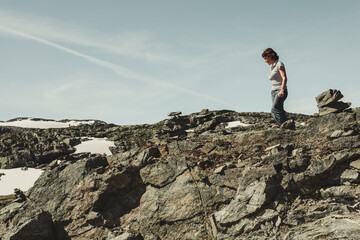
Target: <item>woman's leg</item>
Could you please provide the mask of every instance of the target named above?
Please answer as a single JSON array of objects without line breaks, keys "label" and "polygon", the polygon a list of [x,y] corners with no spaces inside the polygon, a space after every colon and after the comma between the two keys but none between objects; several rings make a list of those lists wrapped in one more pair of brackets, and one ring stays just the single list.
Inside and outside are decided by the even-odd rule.
[{"label": "woman's leg", "polygon": [[280,90],[274,90],[271,92],[272,98],[272,107],[271,112],[273,117],[278,125],[280,125],[286,121],[286,114],[283,106],[288,94],[287,89],[284,92],[284,96],[280,98],[278,95],[278,94]]}]

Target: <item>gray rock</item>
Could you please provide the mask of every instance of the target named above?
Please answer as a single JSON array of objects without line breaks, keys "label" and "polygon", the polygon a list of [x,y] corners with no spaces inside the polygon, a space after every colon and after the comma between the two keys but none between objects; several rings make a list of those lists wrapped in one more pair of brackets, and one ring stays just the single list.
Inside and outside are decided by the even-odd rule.
[{"label": "gray rock", "polygon": [[359,239],[359,232],[358,227],[360,223],[360,217],[357,213],[356,215],[352,214],[342,215],[333,214],[322,218],[314,222],[301,225],[293,228],[284,236],[283,240],[292,240],[315,239],[354,239],[352,240]]},{"label": "gray rock", "polygon": [[225,170],[226,168],[227,170],[227,166],[226,165],[222,165],[224,166],[221,166],[214,170],[214,173],[217,174],[222,174]]},{"label": "gray rock", "polygon": [[359,172],[351,169],[347,169],[341,174],[340,179],[340,183],[343,184],[347,182],[352,183],[358,182],[359,180]]},{"label": "gray rock", "polygon": [[331,89],[328,90],[320,94],[315,98],[317,103],[318,108],[319,107],[323,107],[328,105],[334,102],[336,102],[342,98],[343,98],[343,96],[341,92],[337,90]]},{"label": "gray rock", "polygon": [[195,128],[195,132],[199,132],[199,133],[211,130],[214,130],[217,125],[220,124],[219,120],[215,118],[200,125]]},{"label": "gray rock", "polygon": [[202,115],[206,115],[210,112],[209,111],[208,109],[204,109],[198,114]]},{"label": "gray rock", "polygon": [[325,107],[319,108],[319,111],[320,115],[324,115],[332,113],[338,113],[350,107],[351,105],[351,103],[350,102],[346,103],[342,102],[337,102],[335,103],[334,103]]},{"label": "gray rock", "polygon": [[281,144],[277,144],[273,146],[271,146],[265,149],[265,151],[269,151],[271,152],[274,150],[272,149],[277,149],[277,151],[271,154],[277,153],[279,151],[280,145]]},{"label": "gray rock", "polygon": [[336,200],[341,202],[341,201],[345,202],[350,200],[357,199],[360,195],[360,187],[358,186],[348,186],[342,185],[344,186],[336,186],[325,189],[321,189],[320,192],[323,199],[331,199]]},{"label": "gray rock", "polygon": [[294,184],[293,185],[294,181],[293,179],[294,175],[293,173],[289,173],[291,174],[284,175],[280,185],[281,185],[281,186],[284,190],[288,190],[292,189]]},{"label": "gray rock", "polygon": [[26,200],[26,197],[23,191],[17,188],[15,188],[14,191],[15,197],[17,198],[16,201],[21,202]]},{"label": "gray rock", "polygon": [[182,112],[180,111],[176,112],[171,112],[167,115],[171,117],[176,117],[182,114]]},{"label": "gray rock", "polygon": [[230,204],[221,210],[215,213],[214,215],[217,222],[222,225],[227,225],[227,224],[236,222],[248,215],[252,214],[261,208],[265,202],[267,198],[266,193],[266,183],[257,181],[252,183],[248,186],[246,188],[242,187],[238,189],[238,192],[234,200],[230,202]]},{"label": "gray rock", "polygon": [[[157,188],[148,186],[144,194],[141,199],[142,203],[139,208],[139,215],[138,220],[141,223],[140,230],[143,236],[150,233],[148,229],[153,229],[157,222],[172,223],[179,221],[185,221],[194,217],[203,212],[203,204],[208,205],[213,199],[206,193],[211,189],[201,182],[195,183],[193,177],[187,170],[182,175],[178,176],[177,181],[171,183],[162,188]],[[158,235],[151,234],[154,237]]]},{"label": "gray rock", "polygon": [[360,160],[357,160],[350,163],[350,165],[351,167],[356,169],[359,170],[360,170]]},{"label": "gray rock", "polygon": [[8,205],[0,209],[0,220],[7,219],[12,219],[17,213],[24,203],[22,202],[13,202]]},{"label": "gray rock", "polygon": [[334,167],[336,163],[336,159],[333,155],[329,155],[329,156],[325,158],[320,161],[313,161],[309,166],[304,173],[308,176],[311,177],[321,176],[323,174],[329,171]]},{"label": "gray rock", "polygon": [[342,136],[346,133],[342,130],[337,130],[333,132],[330,136],[330,138],[337,138]]},{"label": "gray rock", "polygon": [[4,237],[13,240],[21,240],[25,239],[38,240],[45,240],[52,239],[54,234],[52,228],[52,224],[53,224],[51,215],[47,212],[41,212],[27,221],[19,224],[14,232],[7,233],[7,237]]},{"label": "gray rock", "polygon": [[106,239],[111,240],[138,240],[142,238],[139,238],[138,234],[135,233],[131,231],[127,231],[118,236],[114,237],[109,237]]},{"label": "gray rock", "polygon": [[350,136],[338,138],[333,140],[333,145],[337,147],[340,151],[340,149],[350,148],[359,148],[360,146],[360,136],[358,135],[356,136]]},{"label": "gray rock", "polygon": [[343,134],[345,135],[343,136],[351,136],[355,134],[355,132],[352,128],[351,130],[349,130]]},{"label": "gray rock", "polygon": [[87,222],[91,224],[92,225],[98,226],[103,224],[104,220],[104,219],[101,215],[100,213],[94,211],[90,211],[87,215],[86,218]]},{"label": "gray rock", "polygon": [[163,187],[168,184],[174,181],[177,177],[185,172],[188,168],[187,163],[185,158],[179,158],[171,157],[166,161],[162,162],[158,162],[154,164],[146,166],[145,168],[141,169],[140,174],[144,183],[152,185],[158,187]]},{"label": "gray rock", "polygon": [[339,101],[343,96],[340,91],[332,89],[330,89],[322,93],[315,98],[317,102],[317,106],[319,110],[320,115],[327,115],[325,114],[340,112],[350,107],[352,103],[346,103]]},{"label": "gray rock", "polygon": [[156,147],[151,147],[142,151],[132,160],[131,165],[136,167],[145,166],[149,163],[152,158],[155,158],[160,156],[160,153],[158,148]]},{"label": "gray rock", "polygon": [[280,128],[285,129],[289,129],[294,130],[295,128],[295,123],[293,119],[289,119],[291,120],[288,120],[281,125]]},{"label": "gray rock", "polygon": [[[225,234],[219,234],[218,239],[233,239],[237,236],[244,233],[248,233],[261,228],[264,229],[268,228],[267,230],[274,228],[276,222],[278,218],[278,213],[275,211],[271,209],[265,209],[265,210],[258,214],[258,216],[256,217],[242,218],[239,222],[228,229]],[[269,238],[269,230],[268,233],[263,234],[267,237],[268,240]]]},{"label": "gray rock", "polygon": [[168,151],[174,154],[177,154],[182,152],[195,150],[197,148],[202,145],[200,143],[189,140],[184,140],[182,141],[178,141],[170,143],[167,145]]}]

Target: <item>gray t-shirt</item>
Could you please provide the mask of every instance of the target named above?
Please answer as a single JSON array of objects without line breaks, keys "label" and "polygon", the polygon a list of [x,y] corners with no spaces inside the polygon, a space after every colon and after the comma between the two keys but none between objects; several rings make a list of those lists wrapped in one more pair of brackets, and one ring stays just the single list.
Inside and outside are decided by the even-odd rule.
[{"label": "gray t-shirt", "polygon": [[275,63],[271,65],[269,79],[270,79],[272,83],[272,87],[271,90],[280,90],[281,88],[283,79],[282,78],[280,72],[280,67],[285,67],[283,63],[279,61],[276,61]]}]

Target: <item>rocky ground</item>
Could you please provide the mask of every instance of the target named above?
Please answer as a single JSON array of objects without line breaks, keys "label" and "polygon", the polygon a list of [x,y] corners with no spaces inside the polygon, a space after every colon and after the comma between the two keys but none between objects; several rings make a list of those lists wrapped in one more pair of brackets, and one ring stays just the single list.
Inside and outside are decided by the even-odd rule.
[{"label": "rocky ground", "polygon": [[[321,116],[290,114],[289,118],[293,120],[284,128],[270,128],[274,124],[269,113],[241,113],[230,111],[204,111],[185,116],[174,114],[171,118],[152,125],[117,126],[98,121],[91,125],[83,125],[62,129],[25,129],[10,127],[0,127],[0,168],[27,167],[37,167],[45,170],[33,187],[22,197],[9,196],[0,198],[0,236],[4,239],[109,239],[117,240],[204,239],[359,239],[360,229],[360,140],[360,107],[340,113],[333,113]],[[105,137],[115,142],[111,156],[92,154],[75,154],[74,146],[84,137]],[[239,121],[250,125],[226,129],[226,122]]]}]

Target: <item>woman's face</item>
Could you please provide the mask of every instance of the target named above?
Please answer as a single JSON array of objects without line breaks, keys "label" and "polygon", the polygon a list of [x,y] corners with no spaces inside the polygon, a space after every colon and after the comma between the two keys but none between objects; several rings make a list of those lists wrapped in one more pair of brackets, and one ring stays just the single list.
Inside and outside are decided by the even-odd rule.
[{"label": "woman's face", "polygon": [[274,63],[276,61],[270,58],[272,57],[266,56],[268,57],[264,57],[265,62],[269,64],[270,65]]}]

